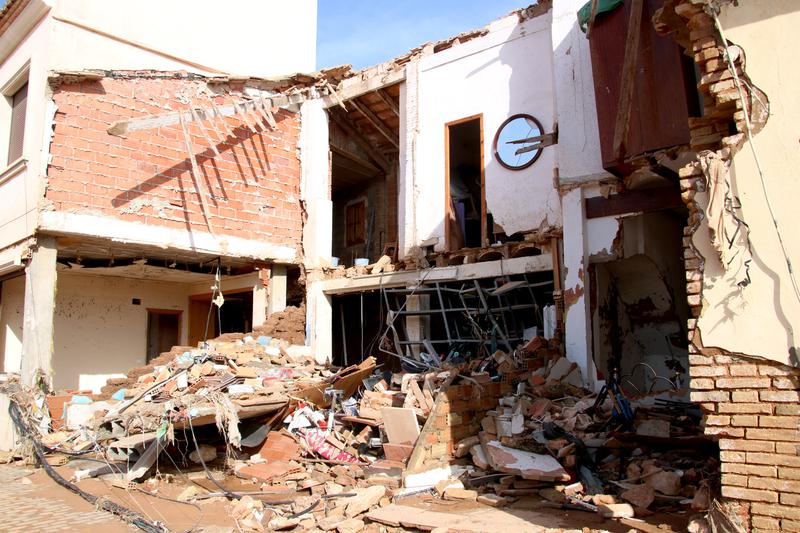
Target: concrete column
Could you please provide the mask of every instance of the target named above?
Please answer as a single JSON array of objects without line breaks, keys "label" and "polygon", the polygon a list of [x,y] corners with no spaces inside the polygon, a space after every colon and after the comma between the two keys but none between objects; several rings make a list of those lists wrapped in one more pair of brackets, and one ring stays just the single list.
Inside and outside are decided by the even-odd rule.
[{"label": "concrete column", "polygon": [[308,100],[301,105],[301,125],[300,146],[302,177],[301,194],[306,206],[307,218],[303,233],[304,262],[307,276],[306,305],[307,316],[306,329],[306,343],[312,347],[317,363],[324,364],[332,359],[332,314],[330,298],[322,291],[319,281],[322,277],[321,259],[329,260],[332,254],[332,229],[333,225],[330,176],[328,116],[320,100]]},{"label": "concrete column", "polygon": [[282,311],[286,308],[287,290],[287,269],[286,265],[274,264],[271,269],[271,275],[269,285],[269,297],[267,305],[267,315]]},{"label": "concrete column", "polygon": [[319,268],[321,258],[329,260],[332,253],[332,204],[330,193],[329,135],[327,114],[320,100],[310,100],[302,104],[301,111],[301,131],[300,140],[302,181],[301,194],[306,206],[308,216],[303,230],[303,245],[305,253],[304,261],[307,269]]},{"label": "concrete column", "polygon": [[307,278],[307,288],[306,298],[307,312],[306,335],[306,344],[311,346],[317,364],[325,364],[332,361],[332,312],[331,297],[325,294],[322,288],[321,274],[314,273]]},{"label": "concrete column", "polygon": [[415,199],[416,195],[415,187],[416,165],[416,146],[418,134],[418,61],[412,61],[406,68],[406,81],[400,87],[399,148],[399,162],[397,182],[398,198],[398,256],[401,260],[405,255],[417,242]]},{"label": "concrete column", "polygon": [[[406,331],[408,335],[408,340],[420,342],[426,338],[430,329],[430,317],[426,315],[407,315],[405,321]],[[406,310],[411,311],[420,311],[430,309],[430,296],[426,295],[412,295],[406,297]],[[421,345],[410,345],[410,353],[406,353],[405,356],[418,357],[421,350]]]},{"label": "concrete column", "polygon": [[271,268],[261,268],[258,272],[256,283],[253,288],[253,292],[252,327],[254,328],[262,325],[265,323],[268,312],[269,286]]},{"label": "concrete column", "polygon": [[38,236],[37,245],[25,270],[26,275],[23,320],[23,334],[21,372],[23,385],[32,386],[37,369],[41,369],[47,377],[49,384],[52,380],[54,343],[53,345],[55,300],[57,287],[57,272],[56,268],[57,246],[55,237]]},{"label": "concrete column", "polygon": [[565,348],[567,358],[579,366],[585,384],[591,388],[595,386],[596,372],[592,359],[591,338],[591,322],[587,278],[588,255],[587,257],[584,197],[582,188],[578,187],[564,195],[562,199],[564,262],[563,266],[566,276],[563,287],[565,314]]}]

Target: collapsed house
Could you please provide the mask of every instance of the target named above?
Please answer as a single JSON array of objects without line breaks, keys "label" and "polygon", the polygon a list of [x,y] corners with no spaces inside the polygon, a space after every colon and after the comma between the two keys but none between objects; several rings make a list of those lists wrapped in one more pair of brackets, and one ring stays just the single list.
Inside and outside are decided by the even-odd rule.
[{"label": "collapsed house", "polygon": [[[305,304],[307,356],[319,364],[352,369],[374,355],[383,372],[444,376],[406,380],[394,393],[366,381],[352,426],[385,427],[384,417],[360,416],[386,408],[418,409],[422,425],[414,439],[382,439],[384,454],[405,462],[401,482],[469,456],[479,470],[507,475],[493,480],[496,497],[518,496],[548,483],[580,479],[586,492],[595,477],[580,473],[580,446],[567,437],[538,434],[554,423],[584,445],[600,438],[586,419],[590,393],[621,388],[644,403],[638,409],[689,410],[689,399],[704,410],[703,432],[718,443],[726,518],[752,530],[790,530],[798,525],[796,343],[792,327],[800,311],[792,262],[797,239],[776,222],[787,216],[794,186],[786,172],[796,155],[785,147],[794,105],[773,55],[799,15],[790,2],[753,1],[743,5],[692,0],[585,2],[540,1],[475,31],[425,46],[359,73],[342,68],[278,80],[154,72],[54,72],[49,79],[53,134],[47,143],[47,188],[36,218],[36,247],[15,247],[8,269],[25,267],[26,276],[3,281],[3,312],[6,371],[20,367],[29,383],[38,368],[53,375],[55,388],[96,389],[179,343],[193,346],[221,332],[250,331],[288,303]],[[715,491],[714,465],[684,465],[676,458],[672,468],[641,463],[618,479],[638,509],[652,498],[704,505],[689,486]],[[87,308],[98,311],[95,299],[80,301],[104,283],[119,297],[96,315],[106,321],[150,288],[154,308],[119,317],[121,326],[148,316],[129,359],[99,361],[76,356],[102,353],[109,340],[88,336]],[[491,456],[494,434],[502,453],[545,452],[563,463],[527,476]],[[71,118],[97,107],[94,135],[81,141],[102,143],[102,157],[83,161]],[[655,448],[688,436],[669,424],[629,434]],[[575,400],[553,408],[540,402],[554,382],[569,390]],[[144,243],[132,222],[175,228]],[[384,507],[370,518],[392,525],[409,510]],[[603,498],[590,502],[560,490],[559,505],[607,505]],[[648,492],[655,469],[666,470],[672,486]],[[145,153],[155,143],[161,161],[137,161],[130,151]],[[449,470],[432,484],[459,490]],[[107,176],[125,187],[109,198]],[[693,473],[675,485],[679,464]],[[605,467],[625,465],[614,451]],[[221,290],[227,303],[215,309],[211,304]],[[92,174],[92,188],[76,176]],[[42,348],[53,339],[55,354]],[[319,396],[311,405],[329,407]]]},{"label": "collapsed house", "polygon": [[[99,391],[109,377],[117,377],[176,345],[194,344],[221,331],[248,331],[264,323],[268,314],[303,301],[295,285],[300,276],[302,216],[298,157],[299,117],[288,97],[273,107],[260,97],[300,91],[308,81],[269,81],[266,77],[314,68],[313,4],[307,3],[252,13],[285,19],[286,41],[298,44],[293,65],[279,59],[247,69],[261,78],[219,76],[221,72],[245,71],[240,56],[220,55],[212,39],[192,44],[166,29],[181,14],[160,10],[163,18],[151,21],[110,14],[100,2],[8,1],[3,12],[3,135],[0,149],[8,164],[3,173],[2,268],[2,368],[7,372],[21,372],[28,382],[39,369],[55,390],[74,389]],[[226,307],[209,316],[208,304],[220,282],[228,296]],[[124,121],[173,112],[172,120],[160,124],[129,124]],[[214,124],[190,124],[196,111],[216,116]],[[113,123],[121,123],[115,136],[107,131]],[[250,115],[249,119],[228,118],[240,113]],[[207,31],[216,31],[216,24],[209,20]]]}]

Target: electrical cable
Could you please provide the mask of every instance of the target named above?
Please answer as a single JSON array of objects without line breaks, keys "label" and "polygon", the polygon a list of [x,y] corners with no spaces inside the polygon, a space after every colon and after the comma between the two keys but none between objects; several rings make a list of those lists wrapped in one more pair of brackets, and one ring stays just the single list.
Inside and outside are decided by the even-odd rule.
[{"label": "electrical cable", "polygon": [[34,433],[23,419],[21,411],[15,399],[11,400],[9,407],[9,413],[20,434],[31,441],[37,459],[49,477],[61,486],[76,494],[97,508],[116,515],[124,521],[149,533],[164,533],[165,529],[161,526],[147,519],[129,508],[121,506],[105,498],[98,497],[84,491],[64,478],[50,466],[45,457],[43,447],[40,441],[34,437]]},{"label": "electrical cable", "polygon": [[193,427],[191,416],[187,416],[187,417],[191,434],[198,456],[198,458],[205,472],[206,476],[214,485],[218,487],[223,494],[228,498],[237,500],[241,498],[241,496],[231,492],[221,485],[211,474],[203,458]]}]

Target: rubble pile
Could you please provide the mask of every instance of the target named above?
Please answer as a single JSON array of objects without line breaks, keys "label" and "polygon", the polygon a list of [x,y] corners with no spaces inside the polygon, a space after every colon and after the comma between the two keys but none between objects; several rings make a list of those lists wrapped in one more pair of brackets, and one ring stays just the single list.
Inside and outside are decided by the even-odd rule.
[{"label": "rubble pile", "polygon": [[[52,452],[92,456],[95,462],[70,461],[75,483],[90,477],[106,477],[119,486],[167,479],[184,484],[176,499],[197,503],[229,499],[228,511],[242,530],[293,529],[348,532],[391,526],[429,527],[409,519],[405,500],[459,502],[502,508],[531,497],[542,506],[585,511],[619,519],[645,516],[654,511],[692,512],[709,508],[717,467],[715,453],[701,453],[707,441],[698,438],[700,413],[673,391],[631,397],[621,393],[616,375],[599,395],[586,391],[579,368],[562,356],[558,341],[535,337],[510,354],[499,350],[488,356],[444,363],[426,353],[420,363],[396,374],[382,369],[373,357],[343,369],[318,366],[309,348],[259,334],[227,334],[193,348],[178,347],[110,384],[103,395],[35,396],[27,398],[28,413],[40,432],[39,441]],[[56,406],[54,398],[69,398]]]},{"label": "rubble pile", "polygon": [[544,339],[535,338],[521,352],[546,354],[538,369],[521,372],[521,361],[499,351],[492,357],[499,362],[498,375],[509,383],[513,392],[500,397],[495,407],[487,411],[480,421],[481,429],[478,434],[459,441],[455,447],[454,456],[472,464],[460,479],[446,479],[435,486],[444,499],[478,499],[492,506],[502,506],[520,497],[538,495],[555,506],[597,512],[607,517],[649,516],[655,510],[669,512],[694,512],[708,510],[718,477],[718,452],[712,443],[702,438],[701,413],[697,408],[674,397],[680,395],[673,390],[634,397],[623,395],[612,386],[599,396],[582,389],[582,378],[577,366],[550,349]]}]

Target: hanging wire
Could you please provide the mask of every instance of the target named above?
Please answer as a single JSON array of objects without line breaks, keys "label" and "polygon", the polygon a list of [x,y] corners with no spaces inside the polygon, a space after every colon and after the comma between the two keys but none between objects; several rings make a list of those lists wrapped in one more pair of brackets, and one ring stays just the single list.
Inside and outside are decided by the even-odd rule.
[{"label": "hanging wire", "polygon": [[707,10],[713,19],[724,49],[725,57],[737,88],[744,113],[746,132],[746,137],[754,158],[758,173],[761,187],[785,261],[796,299],[800,303],[800,287],[795,277],[790,257],[787,251],[769,195],[762,166],[754,143],[749,111],[742,82],[736,69],[728,43],[714,7],[708,6]]}]

